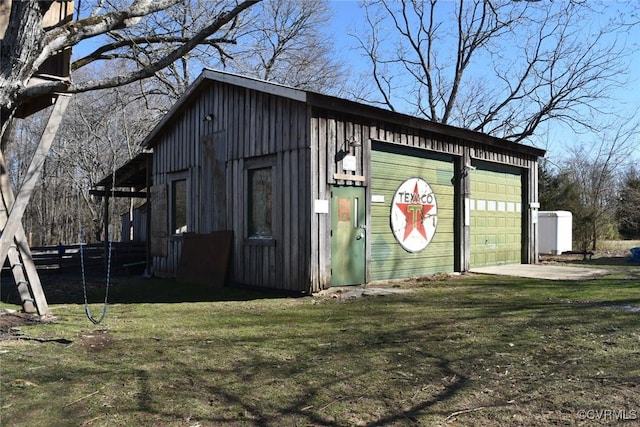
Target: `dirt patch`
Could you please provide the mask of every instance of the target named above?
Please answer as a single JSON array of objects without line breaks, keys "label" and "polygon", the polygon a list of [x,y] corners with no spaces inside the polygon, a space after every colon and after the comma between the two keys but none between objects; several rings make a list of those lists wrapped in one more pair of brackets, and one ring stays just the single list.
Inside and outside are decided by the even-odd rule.
[{"label": "dirt patch", "polygon": [[95,330],[88,334],[81,335],[79,343],[81,347],[94,352],[99,352],[111,345],[114,341],[110,334],[109,334],[107,330]]},{"label": "dirt patch", "polygon": [[494,266],[475,268],[471,269],[471,273],[519,277],[550,280],[587,280],[594,279],[609,274],[608,270],[600,268],[562,264],[507,264]]},{"label": "dirt patch", "polygon": [[628,304],[623,304],[625,305],[608,305],[604,307],[608,308],[618,310],[633,312],[640,313],[640,307]]},{"label": "dirt patch", "polygon": [[[74,343],[70,339],[54,338],[31,337],[23,332],[22,327],[51,322],[51,319],[10,310],[0,311],[0,342],[19,341],[35,341],[43,343],[50,342],[54,342],[68,345]],[[87,350],[95,352],[99,352],[111,345],[114,341],[111,335],[104,329],[100,329],[81,335],[77,343],[81,347]]]},{"label": "dirt patch", "polygon": [[28,314],[11,310],[4,310],[0,312],[0,344],[6,345],[12,342],[23,341],[35,341],[43,343],[48,342],[54,342],[67,345],[73,342],[62,338],[59,339],[55,338],[42,337],[36,338],[28,336],[22,329],[22,327],[46,323],[50,323],[55,320],[53,316],[46,316],[44,317],[32,314]]},{"label": "dirt patch", "polygon": [[0,311],[0,340],[7,336],[15,336],[21,327],[31,325],[42,323],[45,321],[39,316],[9,310]]},{"label": "dirt patch", "polygon": [[314,295],[318,297],[340,299],[346,299],[363,297],[374,296],[385,296],[389,295],[413,292],[413,289],[384,287],[371,287],[353,286],[355,287],[344,288],[346,287],[338,288],[330,288],[314,294]]}]

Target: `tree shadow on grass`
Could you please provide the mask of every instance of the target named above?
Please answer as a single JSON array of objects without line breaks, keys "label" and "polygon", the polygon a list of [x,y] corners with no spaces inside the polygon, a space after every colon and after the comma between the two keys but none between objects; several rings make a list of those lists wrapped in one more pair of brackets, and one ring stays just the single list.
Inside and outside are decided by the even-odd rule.
[{"label": "tree shadow on grass", "polygon": [[[576,403],[563,413],[562,398],[581,392],[588,395],[593,382],[602,378],[589,378],[588,389],[571,382],[571,392],[556,397],[547,395],[547,386],[566,387],[565,379],[593,375],[604,361],[613,365],[627,362],[629,369],[617,369],[603,380],[610,382],[607,393],[620,388],[621,372],[633,372],[634,360],[623,355],[596,354],[600,346],[626,345],[631,332],[640,329],[640,316],[623,315],[594,306],[539,294],[511,284],[511,288],[492,285],[465,286],[463,293],[452,287],[445,296],[429,293],[434,298],[413,294],[343,301],[327,300],[290,310],[281,307],[258,313],[241,312],[231,323],[210,322],[195,333],[186,327],[183,334],[168,333],[159,337],[114,335],[113,344],[91,354],[92,364],[53,363],[54,368],[35,370],[28,379],[41,386],[67,381],[66,389],[96,377],[110,386],[95,394],[85,387],[78,397],[69,397],[62,405],[67,419],[80,421],[110,412],[145,425],[195,422],[229,425],[369,425],[413,425],[435,416],[445,421],[453,414],[467,414],[466,409],[495,407],[485,420],[489,421],[500,411],[513,411],[506,403],[518,400],[522,411],[556,414],[556,425],[575,415]],[[511,293],[508,297],[499,298],[498,291]],[[485,389],[494,390],[488,395],[479,395]],[[533,286],[533,282],[522,281],[521,286]],[[513,372],[510,377],[503,373],[506,367]],[[171,330],[177,325],[164,325]]]},{"label": "tree shadow on grass", "polygon": [[[219,301],[246,301],[258,299],[265,299],[282,298],[302,295],[289,292],[235,286],[215,287],[193,283],[180,282],[174,279],[168,279],[133,277],[113,277],[109,279],[109,288],[107,293],[107,280],[105,276],[92,275],[87,277],[84,284],[81,277],[51,274],[41,274],[41,282],[48,304],[84,304],[84,293],[86,288],[87,301],[92,304],[98,304],[104,302],[106,295],[109,304],[150,303],[214,302]],[[0,300],[5,303],[19,305],[21,301],[17,288],[12,277],[3,276],[0,282]]]},{"label": "tree shadow on grass", "polygon": [[[218,367],[175,364],[168,367],[174,380],[171,387],[162,384],[167,380],[158,371],[142,369],[136,370],[138,406],[131,409],[147,422],[153,419],[172,420],[184,419],[185,415],[179,407],[170,408],[162,403],[180,398],[192,405],[205,402],[212,406],[211,413],[194,415],[193,420],[228,425],[306,425],[329,426],[356,425],[376,426],[413,424],[433,406],[451,399],[466,388],[469,379],[451,366],[452,362],[439,355],[422,352],[408,361],[403,357],[402,362],[414,364],[428,362],[432,374],[423,380],[439,386],[437,390],[420,393],[422,397],[410,399],[414,404],[399,406],[392,377],[383,386],[367,382],[372,367],[362,364],[347,372],[337,370],[334,375],[319,375],[310,380],[308,372],[316,372],[315,359],[296,359],[288,363],[263,355],[259,350],[269,338],[255,341],[256,349],[248,351],[248,357],[225,363]],[[321,359],[338,360],[357,349],[345,343],[334,347],[313,348],[312,352]],[[386,336],[384,344],[375,339],[377,351],[384,351],[386,346],[394,354],[399,337]],[[285,393],[289,396],[271,401],[270,394]],[[278,386],[286,382],[289,386],[283,390]],[[409,390],[417,396],[420,391]],[[327,372],[325,368],[320,368],[320,372]],[[392,365],[399,360],[391,360]]]}]

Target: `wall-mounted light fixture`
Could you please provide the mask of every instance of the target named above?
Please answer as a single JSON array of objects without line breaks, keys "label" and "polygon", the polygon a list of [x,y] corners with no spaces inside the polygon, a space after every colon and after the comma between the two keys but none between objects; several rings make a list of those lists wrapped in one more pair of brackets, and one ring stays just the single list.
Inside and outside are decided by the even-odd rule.
[{"label": "wall-mounted light fixture", "polygon": [[362,146],[361,142],[356,139],[354,134],[352,136],[344,140],[343,145],[339,145],[339,149],[336,153],[335,157],[335,161],[338,162],[342,161],[346,158],[352,157],[354,159],[350,159],[347,161],[352,162],[355,158],[353,154],[351,154],[351,149],[354,148],[360,147]]},{"label": "wall-mounted light fixture", "polygon": [[214,115],[210,113],[206,115],[203,119],[203,121],[207,121],[209,122],[213,120],[214,116]]},{"label": "wall-mounted light fixture", "polygon": [[347,141],[349,146],[354,148],[363,146],[362,145],[361,142],[356,139],[354,135],[352,135]]}]

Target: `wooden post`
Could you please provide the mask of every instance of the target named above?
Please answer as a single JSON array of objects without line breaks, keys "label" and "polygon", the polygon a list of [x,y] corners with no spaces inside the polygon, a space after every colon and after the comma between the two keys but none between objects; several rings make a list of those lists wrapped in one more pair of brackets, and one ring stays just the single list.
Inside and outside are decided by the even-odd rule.
[{"label": "wooden post", "polygon": [[[39,315],[45,315],[49,313],[48,306],[32,256],[22,224],[20,224],[14,240],[14,244],[9,247],[8,256],[10,267],[16,284],[23,308],[24,312],[29,313],[33,313],[37,311]],[[13,193],[11,189],[7,175],[4,172],[0,177],[0,189],[2,198],[0,212],[0,223],[5,223],[7,219],[7,213],[10,209],[13,203]],[[0,169],[5,170],[4,157],[0,151]]]},{"label": "wooden post", "polygon": [[471,187],[471,163],[470,148],[465,147],[462,160],[463,166],[462,180],[461,184],[462,188],[463,204],[463,234],[464,256],[464,262],[462,271],[469,271],[471,258],[471,227],[470,220],[471,214],[470,209]]},{"label": "wooden post", "polygon": [[[42,290],[38,275],[32,260],[22,223],[22,219],[30,198],[41,173],[43,165],[70,99],[69,95],[58,94],[52,112],[31,162],[24,181],[15,199],[7,182],[0,186],[3,202],[7,209],[6,220],[0,223],[0,266],[10,255],[10,262],[13,271],[18,265],[25,268],[29,282],[14,273],[24,310],[28,312],[33,310],[32,301],[26,286],[30,285],[33,293],[37,310],[41,314],[46,314],[48,310],[46,299]],[[2,159],[2,173],[7,174],[6,168]],[[19,252],[20,257],[16,258],[15,249]]]},{"label": "wooden post", "polygon": [[469,271],[470,267],[471,252],[470,203],[470,199],[471,195],[470,186],[471,163],[470,148],[466,145],[463,149],[463,155],[455,161],[455,171],[453,181],[456,197],[455,203],[457,212],[455,230],[456,228],[456,271],[464,272]]},{"label": "wooden post", "polygon": [[[27,313],[32,313],[36,312],[36,308],[32,300],[31,295],[26,278],[23,271],[19,266],[21,265],[20,258],[15,246],[11,246],[8,252],[9,263],[17,288],[20,299],[23,306],[23,310]],[[5,224],[10,210],[13,203],[13,193],[11,189],[3,154],[0,150],[0,225]]]},{"label": "wooden post", "polygon": [[35,153],[29,167],[24,181],[18,193],[5,225],[0,236],[0,260],[4,261],[6,259],[9,247],[12,243],[18,229],[21,225],[22,218],[30,198],[41,173],[44,162],[56,134],[69,101],[70,97],[67,95],[58,94],[55,105]]}]

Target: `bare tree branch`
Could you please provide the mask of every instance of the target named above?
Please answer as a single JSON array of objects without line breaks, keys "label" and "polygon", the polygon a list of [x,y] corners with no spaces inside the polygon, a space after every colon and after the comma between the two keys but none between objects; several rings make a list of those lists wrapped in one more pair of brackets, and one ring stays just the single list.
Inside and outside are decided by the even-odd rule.
[{"label": "bare tree branch", "polygon": [[[250,0],[242,3],[228,12],[221,13],[216,20],[206,27],[201,30],[190,39],[155,62],[150,64],[143,68],[127,74],[99,80],[90,80],[85,82],[73,83],[65,90],[70,93],[77,93],[120,86],[139,80],[153,76],[158,71],[168,66],[198,45],[208,36],[219,29],[230,21],[241,12],[260,0]],[[29,97],[41,95],[63,88],[59,83],[54,82],[52,83],[46,83],[26,88],[20,91],[19,96]]]},{"label": "bare tree branch", "polygon": [[[145,37],[129,39],[121,39],[108,44],[103,45],[84,57],[76,60],[71,65],[71,70],[74,71],[95,61],[102,60],[107,60],[119,58],[122,59],[133,59],[131,54],[114,53],[110,54],[109,53],[124,47],[128,47],[144,45],[184,44],[191,39],[187,37],[166,37],[156,36],[154,37]],[[205,39],[199,43],[215,47],[220,44],[236,44],[236,40],[224,38],[216,38],[212,39]]]},{"label": "bare tree branch", "polygon": [[231,47],[228,51],[230,57],[227,64],[229,68],[243,74],[299,88],[327,92],[338,86],[347,73],[343,64],[336,60],[331,48],[333,43],[321,30],[330,18],[330,12],[326,0],[266,0],[252,10],[248,20],[241,24],[237,35],[238,47]]},{"label": "bare tree branch", "polygon": [[607,11],[607,5],[590,2],[572,2],[562,5],[546,2],[516,2],[504,0],[407,1],[372,0],[364,3],[367,16],[376,16],[375,20],[369,19],[366,33],[355,35],[358,46],[370,63],[370,73],[377,96],[366,99],[370,103],[384,105],[422,116],[431,120],[459,125],[515,141],[520,141],[534,135],[541,124],[551,121],[566,123],[574,128],[594,129],[598,124],[594,116],[615,113],[599,107],[611,91],[623,83],[625,76],[625,62],[630,54],[624,39],[632,26],[638,25],[637,18],[611,15],[609,22],[596,25],[594,21]]},{"label": "bare tree branch", "polygon": [[[174,6],[187,0],[132,0],[129,6],[100,14],[103,4],[99,3],[89,17],[46,29],[42,27],[43,16],[51,2],[29,1],[12,2],[10,21],[0,47],[0,86],[4,87],[0,95],[1,134],[6,131],[7,125],[20,105],[29,99],[62,91],[74,93],[119,86],[150,77],[177,61],[182,61],[184,67],[188,66],[184,57],[198,46],[212,46],[222,53],[221,44],[233,42],[232,38],[227,37],[229,28],[233,28],[239,15],[262,0],[235,1],[235,5],[221,8],[219,13],[202,25],[186,29],[182,25],[178,34],[166,33],[162,50],[154,47],[161,43],[153,34],[146,38],[118,37],[118,32],[133,27],[144,19],[164,13]],[[96,50],[75,65],[76,70],[99,59],[134,59],[138,66],[120,75],[82,81],[71,81],[57,80],[36,82],[32,78],[45,61],[62,49],[73,46],[86,39],[109,34],[113,41]],[[139,46],[149,46],[154,55],[149,57],[149,61],[142,63],[137,53],[143,53]],[[210,37],[219,32],[223,33],[221,37]]]}]

